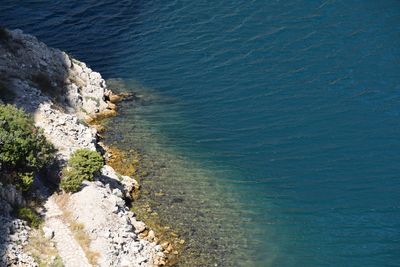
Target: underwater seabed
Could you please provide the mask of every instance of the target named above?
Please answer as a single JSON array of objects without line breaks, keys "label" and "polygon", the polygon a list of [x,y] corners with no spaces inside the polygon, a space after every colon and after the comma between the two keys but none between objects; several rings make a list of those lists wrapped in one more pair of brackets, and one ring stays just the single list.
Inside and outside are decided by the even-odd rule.
[{"label": "underwater seabed", "polygon": [[[254,254],[254,239],[257,235],[257,229],[252,226],[243,205],[235,199],[233,186],[223,177],[224,167],[219,168],[210,161],[201,162],[193,156],[179,144],[179,133],[171,137],[163,131],[163,126],[178,129],[185,126],[185,119],[179,112],[179,104],[173,99],[162,96],[153,90],[144,87],[133,81],[109,80],[109,88],[115,88],[119,91],[127,91],[135,93],[135,100],[121,103],[119,107],[119,115],[105,122],[107,130],[104,136],[104,143],[130,153],[140,153],[140,172],[138,176],[141,185],[140,196],[132,205],[144,221],[150,225],[159,224],[156,228],[161,226],[174,231],[184,240],[184,247],[178,262],[178,266],[266,266],[274,257],[256,262]],[[274,250],[271,246],[271,257]],[[199,152],[192,153],[198,156]]]}]

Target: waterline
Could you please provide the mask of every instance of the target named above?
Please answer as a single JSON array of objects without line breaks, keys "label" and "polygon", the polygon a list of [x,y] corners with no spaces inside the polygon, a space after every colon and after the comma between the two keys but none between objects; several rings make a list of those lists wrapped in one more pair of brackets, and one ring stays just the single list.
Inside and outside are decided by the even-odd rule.
[{"label": "waterline", "polygon": [[[109,81],[111,89],[116,86],[135,93],[137,101],[122,103],[120,109],[120,115],[108,121],[106,125],[108,129],[104,138],[105,143],[114,146],[127,152],[134,150],[139,151],[142,157],[141,168],[146,168],[146,177],[139,177],[141,185],[141,196],[134,204],[157,215],[161,224],[170,227],[178,232],[186,242],[183,256],[178,264],[185,266],[256,266],[251,259],[248,243],[254,229],[248,229],[244,227],[249,221],[249,217],[244,216],[243,207],[234,197],[234,185],[227,184],[228,179],[223,177],[223,170],[218,171],[216,166],[212,166],[210,161],[201,162],[191,157],[188,151],[182,151],[178,145],[174,146],[163,134],[151,118],[155,116],[163,116],[164,123],[184,123],[178,112],[170,112],[177,108],[170,105],[174,105],[173,99],[166,99],[155,92],[139,86],[134,82],[129,82],[115,81]],[[171,142],[180,142],[174,137]]]}]

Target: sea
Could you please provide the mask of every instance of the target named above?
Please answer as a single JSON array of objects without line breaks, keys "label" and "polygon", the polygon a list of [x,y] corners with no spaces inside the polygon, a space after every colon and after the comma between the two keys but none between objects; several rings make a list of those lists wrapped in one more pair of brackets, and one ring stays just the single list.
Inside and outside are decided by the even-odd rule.
[{"label": "sea", "polygon": [[224,0],[218,1],[162,0],[16,1],[3,0],[0,4],[0,25],[33,34],[50,46],[62,49],[102,74],[116,90],[132,92],[136,99],[120,104],[118,116],[108,121],[104,141],[129,153],[139,153],[147,171],[140,178],[142,193],[137,205],[146,205],[164,226],[175,230],[186,243],[176,266],[400,266],[400,0]]}]

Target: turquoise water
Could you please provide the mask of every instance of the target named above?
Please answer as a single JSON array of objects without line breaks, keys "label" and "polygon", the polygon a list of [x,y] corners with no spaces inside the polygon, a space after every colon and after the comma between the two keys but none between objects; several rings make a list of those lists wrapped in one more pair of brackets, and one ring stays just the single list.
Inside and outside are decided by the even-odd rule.
[{"label": "turquoise water", "polygon": [[[193,173],[214,179],[219,192],[227,191],[226,205],[221,201],[221,209],[228,205],[230,210],[241,207],[239,228],[251,229],[248,252],[236,265],[249,265],[252,260],[259,266],[400,266],[400,116],[400,1],[351,0],[311,1],[199,1],[99,1],[88,3],[60,1],[1,1],[0,23],[13,28],[18,27],[36,35],[48,44],[66,50],[87,63],[108,78],[134,79],[137,85],[128,88],[145,88],[165,101],[152,100],[140,107],[124,107],[125,121],[116,121],[125,131],[126,136],[121,135],[121,142],[132,142],[128,129],[134,132],[134,125],[127,127],[135,109],[139,111],[137,121],[144,121],[146,136],[155,137],[153,147],[179,156],[179,165],[189,177],[189,193],[194,182]],[[164,176],[172,181],[176,172]],[[143,150],[155,151],[142,145]]]}]

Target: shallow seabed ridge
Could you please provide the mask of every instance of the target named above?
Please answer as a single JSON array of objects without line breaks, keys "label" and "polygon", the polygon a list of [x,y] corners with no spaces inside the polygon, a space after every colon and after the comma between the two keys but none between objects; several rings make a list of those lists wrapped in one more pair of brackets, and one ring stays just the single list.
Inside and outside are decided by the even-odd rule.
[{"label": "shallow seabed ridge", "polygon": [[179,258],[178,266],[258,266],[267,264],[267,259],[257,263],[251,249],[255,244],[249,245],[253,236],[257,234],[256,229],[252,228],[243,206],[234,196],[234,189],[224,183],[224,178],[215,176],[224,174],[209,162],[201,162],[186,151],[182,151],[177,139],[165,136],[152,118],[162,119],[163,123],[182,123],[183,128],[185,119],[179,114],[177,104],[173,99],[166,98],[148,88],[143,87],[134,81],[111,80],[107,82],[120,90],[127,90],[135,93],[137,97],[135,101],[123,103],[120,108],[120,115],[107,122],[107,131],[104,137],[106,143],[127,152],[139,151],[141,158],[140,168],[145,168],[140,173],[146,173],[145,177],[139,177],[141,185],[140,197],[133,205],[148,214],[140,214],[146,220],[156,221],[162,225],[175,231],[185,240],[184,250]]}]

